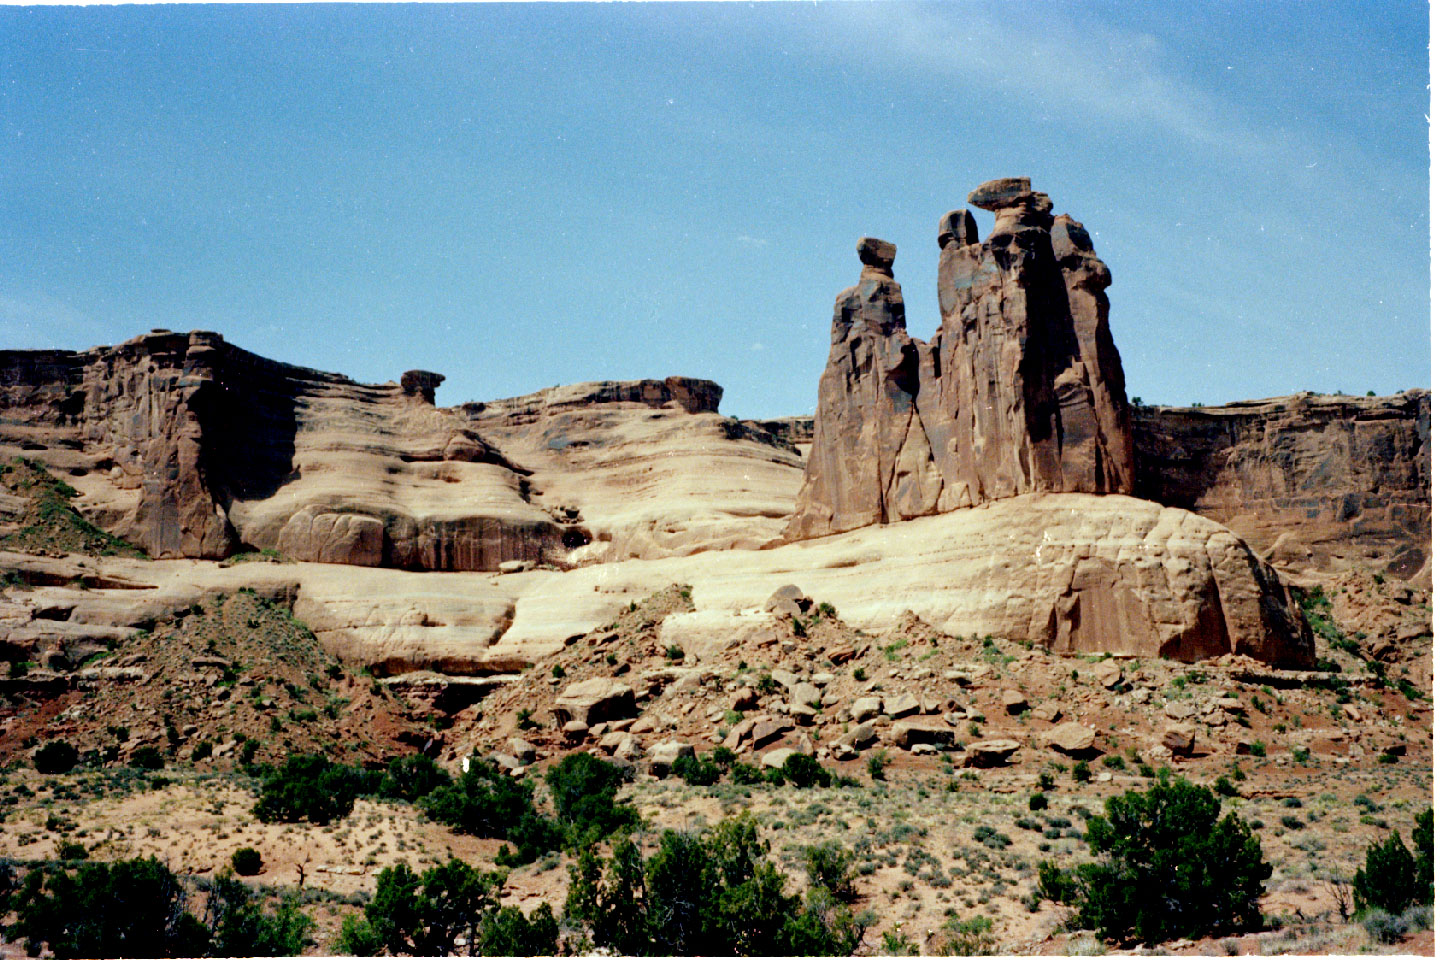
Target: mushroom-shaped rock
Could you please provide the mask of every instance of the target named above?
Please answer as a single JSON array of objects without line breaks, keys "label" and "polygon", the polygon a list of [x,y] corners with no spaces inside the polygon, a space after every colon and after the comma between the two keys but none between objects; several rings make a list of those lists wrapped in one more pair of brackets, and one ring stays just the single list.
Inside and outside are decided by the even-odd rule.
[{"label": "mushroom-shaped rock", "polygon": [[587,728],[601,721],[635,716],[635,693],[629,686],[613,678],[597,677],[587,680],[570,684],[556,700],[552,710],[557,722],[562,725],[578,720],[584,723]]},{"label": "mushroom-shaped rock", "polygon": [[444,375],[434,372],[416,369],[405,371],[401,379],[402,392],[407,396],[418,397],[433,405],[435,400],[435,391],[446,379]]},{"label": "mushroom-shaped rock", "polygon": [[1021,748],[1021,743],[1013,739],[1003,738],[983,740],[971,744],[967,747],[963,763],[964,767],[991,767],[1005,765],[1011,756]]},{"label": "mushroom-shaped rock", "polygon": [[970,192],[967,199],[968,203],[981,209],[995,211],[1016,205],[1032,194],[1030,177],[1012,177],[995,179],[985,182]]},{"label": "mushroom-shaped rock", "polygon": [[863,237],[857,243],[857,251],[863,267],[876,270],[887,276],[892,276],[892,270],[897,251],[895,244],[875,238]]},{"label": "mushroom-shaped rock", "polygon": [[1044,740],[1051,749],[1074,756],[1085,756],[1095,753],[1096,733],[1094,729],[1075,721],[1070,721],[1059,725],[1045,733]]}]

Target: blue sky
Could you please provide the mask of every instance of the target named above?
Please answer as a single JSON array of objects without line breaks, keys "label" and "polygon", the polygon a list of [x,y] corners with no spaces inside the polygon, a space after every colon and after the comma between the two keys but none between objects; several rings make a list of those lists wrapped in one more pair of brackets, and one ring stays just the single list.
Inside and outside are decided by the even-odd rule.
[{"label": "blue sky", "polygon": [[182,6],[0,9],[0,348],[83,347],[126,339],[150,328],[209,329],[266,356],[380,382],[415,366],[445,373],[440,403],[497,398],[578,380],[698,375],[726,386],[724,412],[744,417],[809,412],[828,349],[833,297],[859,275],[853,242],[867,233],[895,242],[912,333],[929,338],[937,323],[935,222],[984,179],[1024,174],[1088,228],[1114,275],[1111,318],[1131,394],[1160,403],[1221,402],[1308,390],[1385,393],[1430,384],[1427,6],[1418,2],[667,4],[416,6]]}]

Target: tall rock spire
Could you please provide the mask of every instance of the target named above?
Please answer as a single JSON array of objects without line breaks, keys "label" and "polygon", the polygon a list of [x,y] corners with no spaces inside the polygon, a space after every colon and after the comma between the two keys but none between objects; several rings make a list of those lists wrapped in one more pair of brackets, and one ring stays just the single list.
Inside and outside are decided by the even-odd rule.
[{"label": "tall rock spire", "polygon": [[996,212],[994,232],[981,243],[973,215],[961,209],[943,216],[937,234],[941,250],[938,285],[942,324],[931,344],[911,338],[904,328],[903,299],[890,271],[894,246],[870,239],[861,240],[862,279],[836,299],[830,358],[820,383],[815,442],[788,537],[803,539],[1033,492],[1131,493],[1134,485],[1133,446],[1120,359],[1108,329],[1108,270],[1098,258],[1082,225],[1067,216],[1053,217],[1050,197],[1032,191],[1026,177],[986,182],[969,195],[970,204]]}]

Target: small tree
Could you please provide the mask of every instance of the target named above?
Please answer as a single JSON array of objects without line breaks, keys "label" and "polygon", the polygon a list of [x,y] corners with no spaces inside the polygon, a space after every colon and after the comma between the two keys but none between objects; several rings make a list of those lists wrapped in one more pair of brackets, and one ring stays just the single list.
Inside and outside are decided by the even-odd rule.
[{"label": "small tree", "polygon": [[451,776],[430,757],[424,754],[417,753],[410,756],[392,759],[377,791],[380,797],[397,799],[413,803],[437,789],[452,782]]},{"label": "small tree", "polygon": [[252,812],[263,822],[288,822],[309,821],[322,826],[349,815],[357,796],[364,788],[364,775],[348,767],[334,763],[324,756],[291,754],[283,767],[271,773],[264,781],[259,799]]},{"label": "small tree", "polygon": [[1393,831],[1385,841],[1370,844],[1366,854],[1366,865],[1355,874],[1353,884],[1356,910],[1378,909],[1388,913],[1399,913],[1413,904],[1434,904],[1433,859],[1434,849],[1433,826],[1433,808],[1417,815],[1412,837],[1417,850],[1413,856],[1402,840],[1398,831]]},{"label": "small tree", "polygon": [[502,865],[529,862],[544,851],[555,849],[562,842],[562,831],[555,823],[540,815],[533,805],[532,785],[516,781],[501,772],[494,763],[472,758],[469,768],[460,779],[433,791],[421,799],[420,806],[428,816],[461,832],[481,837],[501,838],[515,844],[515,851],[502,846],[500,858]]},{"label": "small tree", "polygon": [[42,774],[59,774],[69,772],[78,762],[78,752],[74,746],[64,740],[54,740],[46,743],[37,750],[34,756],[35,769]]},{"label": "small tree", "polygon": [[550,791],[557,818],[569,831],[572,845],[581,846],[638,822],[638,811],[625,804],[617,804],[615,798],[625,776],[618,766],[586,753],[573,753],[547,771],[545,779]]},{"label": "small tree", "polygon": [[853,852],[843,849],[837,841],[831,840],[819,845],[808,846],[802,849],[807,875],[812,885],[822,888],[840,901],[853,901],[857,896],[853,867],[855,856]]},{"label": "small tree", "polygon": [[1078,906],[1080,921],[1113,941],[1135,937],[1147,943],[1182,937],[1193,938],[1257,925],[1260,919],[1258,901],[1272,868],[1264,861],[1258,839],[1233,813],[1219,819],[1220,802],[1209,789],[1162,775],[1146,794],[1131,792],[1106,800],[1106,816],[1089,819],[1085,840],[1101,861],[1063,870],[1050,863],[1041,864],[1039,891],[1045,897]]},{"label": "small tree", "polygon": [[47,945],[58,960],[76,957],[203,956],[210,944],[205,926],[186,910],[186,896],[176,876],[155,858],[113,862],[85,862],[76,871],[32,869],[11,901],[18,919],[8,932],[12,938],[25,938],[29,954],[36,955]]}]

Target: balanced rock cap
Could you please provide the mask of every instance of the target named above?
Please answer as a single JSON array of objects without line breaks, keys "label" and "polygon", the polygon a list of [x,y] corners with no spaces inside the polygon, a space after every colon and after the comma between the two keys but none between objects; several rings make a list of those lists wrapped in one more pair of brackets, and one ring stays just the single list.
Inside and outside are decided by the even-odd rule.
[{"label": "balanced rock cap", "polygon": [[897,250],[895,244],[875,238],[863,237],[857,243],[856,249],[863,266],[877,269],[887,274],[891,273]]},{"label": "balanced rock cap", "polygon": [[996,179],[983,183],[972,191],[967,198],[968,203],[981,209],[993,211],[1016,205],[1032,192],[1030,178],[1026,177]]},{"label": "balanced rock cap", "polygon": [[402,390],[406,395],[423,397],[428,403],[434,403],[436,389],[446,378],[441,374],[423,370],[408,370],[402,375],[401,382]]}]

